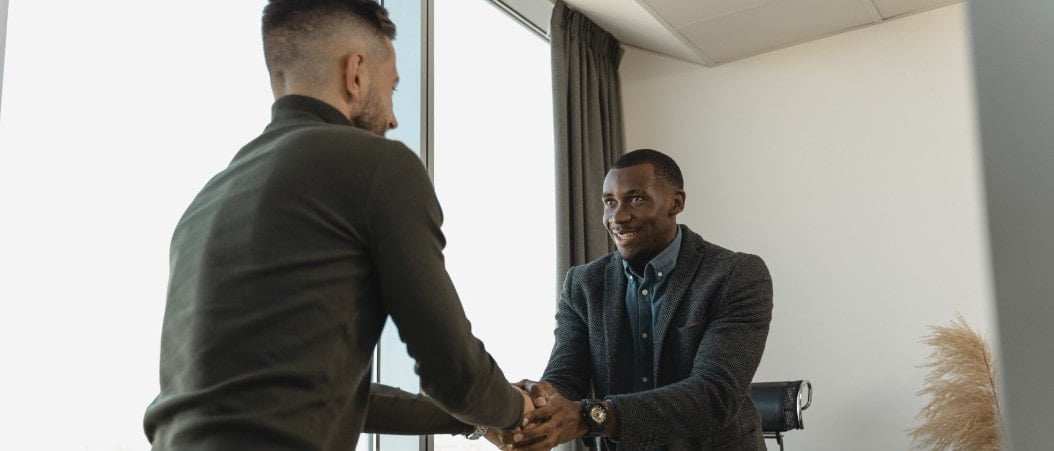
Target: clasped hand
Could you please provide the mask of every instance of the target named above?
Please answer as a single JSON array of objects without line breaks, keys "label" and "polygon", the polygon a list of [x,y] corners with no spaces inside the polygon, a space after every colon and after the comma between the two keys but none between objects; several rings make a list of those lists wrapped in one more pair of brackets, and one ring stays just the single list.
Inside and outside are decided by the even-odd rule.
[{"label": "clasped hand", "polygon": [[521,424],[511,431],[491,430],[485,437],[501,449],[514,449],[527,451],[548,450],[562,443],[568,442],[585,434],[588,430],[581,417],[581,402],[564,399],[548,382],[537,382],[524,379],[512,385],[520,389],[525,398],[525,410]]}]

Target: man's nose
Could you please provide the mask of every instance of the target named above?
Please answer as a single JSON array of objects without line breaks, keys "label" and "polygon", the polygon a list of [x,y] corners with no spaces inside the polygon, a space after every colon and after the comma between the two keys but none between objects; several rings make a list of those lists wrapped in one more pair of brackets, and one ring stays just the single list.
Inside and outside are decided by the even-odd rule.
[{"label": "man's nose", "polygon": [[612,218],[613,222],[618,223],[622,223],[626,222],[630,220],[631,216],[626,208],[620,203],[614,209],[612,213]]},{"label": "man's nose", "polygon": [[389,129],[394,129],[398,127],[398,122],[396,116],[393,114],[390,119],[388,126],[389,126]]}]

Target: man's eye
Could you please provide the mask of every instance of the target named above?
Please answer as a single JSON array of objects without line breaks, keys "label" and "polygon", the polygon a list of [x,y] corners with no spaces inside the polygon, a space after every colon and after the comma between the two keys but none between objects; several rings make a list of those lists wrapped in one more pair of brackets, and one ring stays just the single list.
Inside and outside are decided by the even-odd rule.
[{"label": "man's eye", "polygon": [[639,202],[644,200],[643,198],[638,196],[635,196],[630,199],[632,203],[633,202]]},{"label": "man's eye", "polygon": [[616,203],[615,202],[614,200],[607,199],[609,200],[604,200],[603,202],[605,206],[612,206]]}]

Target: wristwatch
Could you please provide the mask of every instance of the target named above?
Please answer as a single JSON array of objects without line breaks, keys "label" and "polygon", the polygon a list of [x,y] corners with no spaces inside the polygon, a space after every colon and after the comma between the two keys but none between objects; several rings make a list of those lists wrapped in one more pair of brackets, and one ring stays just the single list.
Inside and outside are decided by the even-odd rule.
[{"label": "wristwatch", "polygon": [[477,440],[484,436],[487,433],[488,429],[486,426],[476,425],[474,431],[470,434],[465,437],[469,440]]},{"label": "wristwatch", "polygon": [[581,414],[584,422],[588,428],[587,437],[600,437],[606,428],[609,420],[609,411],[602,400],[594,400],[586,399],[582,401],[582,410]]}]

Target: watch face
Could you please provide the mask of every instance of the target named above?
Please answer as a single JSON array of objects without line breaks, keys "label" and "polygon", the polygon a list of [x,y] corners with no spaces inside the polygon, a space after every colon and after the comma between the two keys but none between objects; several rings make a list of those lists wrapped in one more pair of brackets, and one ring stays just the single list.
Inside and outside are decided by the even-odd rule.
[{"label": "watch face", "polygon": [[596,423],[601,424],[605,422],[607,413],[603,407],[599,406],[593,406],[590,410],[590,417],[592,421]]}]

